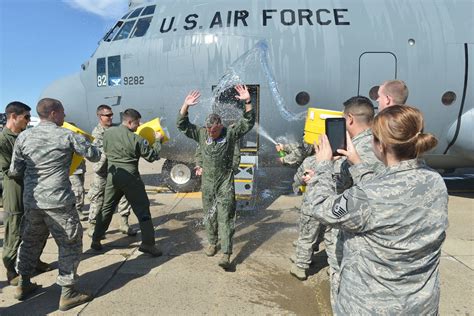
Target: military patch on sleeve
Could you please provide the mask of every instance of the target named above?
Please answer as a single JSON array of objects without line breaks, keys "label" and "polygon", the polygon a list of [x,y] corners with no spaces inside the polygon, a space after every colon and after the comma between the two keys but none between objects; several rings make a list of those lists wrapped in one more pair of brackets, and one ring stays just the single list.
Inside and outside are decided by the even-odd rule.
[{"label": "military patch on sleeve", "polygon": [[149,146],[149,142],[145,139],[143,141],[143,145],[145,146]]},{"label": "military patch on sleeve", "polygon": [[340,218],[347,214],[348,214],[347,205],[347,199],[343,196],[345,195],[341,195],[335,202],[333,206],[332,211],[333,215],[337,218]]}]

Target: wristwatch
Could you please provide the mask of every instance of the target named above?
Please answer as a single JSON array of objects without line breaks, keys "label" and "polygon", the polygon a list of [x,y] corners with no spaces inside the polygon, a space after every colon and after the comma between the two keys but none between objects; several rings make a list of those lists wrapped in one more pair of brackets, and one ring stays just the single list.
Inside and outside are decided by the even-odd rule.
[{"label": "wristwatch", "polygon": [[247,101],[245,101],[245,104],[251,104],[251,99]]}]

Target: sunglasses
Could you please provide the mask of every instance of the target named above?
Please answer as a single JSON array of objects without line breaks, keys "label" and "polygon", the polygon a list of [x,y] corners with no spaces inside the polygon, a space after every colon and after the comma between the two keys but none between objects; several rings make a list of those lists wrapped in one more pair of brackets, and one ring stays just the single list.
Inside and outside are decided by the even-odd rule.
[{"label": "sunglasses", "polygon": [[104,116],[109,117],[109,118],[113,116],[113,113],[108,113],[110,114],[100,114],[100,116]]}]

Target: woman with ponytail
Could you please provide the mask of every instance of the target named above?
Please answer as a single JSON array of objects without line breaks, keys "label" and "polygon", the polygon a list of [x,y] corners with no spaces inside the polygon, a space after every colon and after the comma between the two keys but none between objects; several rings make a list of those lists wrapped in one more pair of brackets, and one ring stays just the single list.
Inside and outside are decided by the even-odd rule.
[{"label": "woman with ponytail", "polygon": [[339,228],[343,233],[343,254],[339,286],[334,313],[340,315],[392,314],[415,315],[436,315],[438,311],[440,291],[439,276],[439,265],[442,245],[448,224],[448,194],[443,179],[438,173],[426,166],[419,156],[437,146],[437,140],[433,135],[424,133],[423,117],[420,111],[410,106],[393,106],[383,110],[376,116],[373,127],[373,148],[376,155],[385,165],[385,169],[375,174],[362,163],[349,138],[347,151],[339,150],[353,166],[349,169],[356,185],[339,195],[334,194],[334,183],[331,177],[332,151],[327,138],[324,134],[316,151],[317,169],[314,182],[306,195],[310,200],[314,216],[324,224]]}]

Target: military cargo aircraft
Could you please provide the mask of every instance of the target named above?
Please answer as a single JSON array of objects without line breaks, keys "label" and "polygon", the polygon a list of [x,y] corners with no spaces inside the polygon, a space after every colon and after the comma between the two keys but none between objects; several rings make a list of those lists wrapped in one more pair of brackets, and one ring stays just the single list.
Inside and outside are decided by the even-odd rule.
[{"label": "military cargo aircraft", "polygon": [[354,95],[367,95],[376,103],[378,86],[387,79],[403,79],[410,89],[408,103],[422,110],[426,120],[426,130],[439,138],[438,147],[425,157],[433,168],[446,169],[474,166],[474,139],[472,130],[474,126],[473,74],[474,54],[474,0],[330,0],[308,1],[299,0],[239,1],[162,0],[154,2],[131,1],[129,9],[104,36],[90,59],[83,63],[80,72],[52,83],[41,95],[62,100],[69,118],[84,130],[92,130],[97,121],[95,110],[99,104],[109,104],[117,114],[130,106],[142,113],[143,122],[160,116],[172,140],[164,145],[162,156],[167,159],[163,171],[170,176],[170,186],[178,191],[193,188],[196,180],[192,173],[195,144],[178,131],[175,123],[179,108],[189,90],[198,89],[202,92],[201,104],[191,109],[190,120],[202,125],[208,112],[218,111],[229,124],[241,115],[232,88],[237,82],[249,86],[258,115],[256,128],[243,139],[241,146],[244,156],[252,156],[251,163],[258,167],[277,165],[273,141],[282,135],[288,141],[298,141],[302,139],[305,114],[308,106],[340,111],[343,101]]}]

